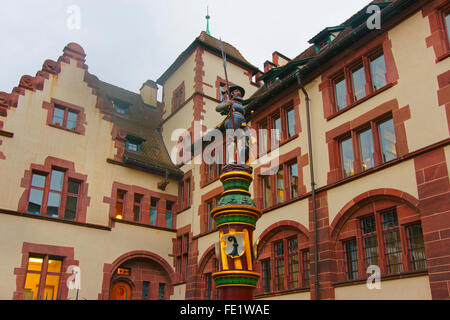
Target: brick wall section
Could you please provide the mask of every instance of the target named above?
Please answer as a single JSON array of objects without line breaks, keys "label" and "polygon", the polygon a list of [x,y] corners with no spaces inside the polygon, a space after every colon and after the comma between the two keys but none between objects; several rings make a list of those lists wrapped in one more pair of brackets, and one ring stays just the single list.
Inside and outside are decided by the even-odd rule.
[{"label": "brick wall section", "polygon": [[440,148],[419,156],[414,160],[419,198],[419,206],[422,216],[422,224],[430,285],[433,299],[450,299],[450,208],[450,185],[444,149]]},{"label": "brick wall section", "polygon": [[[337,265],[336,254],[333,243],[330,237],[330,226],[328,210],[327,196],[327,192],[321,192],[320,194],[316,194],[316,209],[317,219],[318,241],[318,258],[319,286],[319,299],[334,299],[335,297],[333,283],[336,282],[336,275]],[[309,198],[309,219],[310,223],[309,228],[311,230],[310,237],[310,270],[311,274],[310,281],[311,300],[316,299],[315,286],[315,261],[316,261],[314,249],[314,222],[312,200],[313,199]]]},{"label": "brick wall section", "polygon": [[[185,300],[197,300],[201,299],[201,292],[202,278],[200,273],[199,266],[197,263],[199,254],[198,247],[198,239],[193,239],[190,244],[189,248],[187,269],[188,268],[187,274],[186,285]],[[192,238],[192,233],[190,233],[190,238]]]}]

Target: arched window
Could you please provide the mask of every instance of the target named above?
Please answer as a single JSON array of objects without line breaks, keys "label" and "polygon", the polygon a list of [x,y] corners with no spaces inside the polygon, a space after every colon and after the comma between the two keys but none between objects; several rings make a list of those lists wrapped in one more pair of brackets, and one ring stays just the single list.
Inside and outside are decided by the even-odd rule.
[{"label": "arched window", "polygon": [[200,265],[201,283],[201,295],[202,299],[209,300],[219,300],[218,294],[218,290],[215,286],[214,280],[212,274],[219,271],[219,266],[218,261],[216,257],[214,248],[210,248],[204,256]]},{"label": "arched window", "polygon": [[291,290],[306,288],[310,287],[310,275],[309,244],[308,237],[301,231],[293,226],[285,225],[281,225],[265,232],[257,245],[257,268],[261,275],[256,294],[269,294]]},{"label": "arched window", "polygon": [[420,216],[417,210],[403,200],[390,197],[366,199],[347,214],[343,215],[341,224],[338,228],[336,247],[338,255],[339,278],[341,281],[363,279],[368,277],[367,268],[372,265],[379,266],[382,275],[391,275],[405,272],[422,271],[427,269]]}]

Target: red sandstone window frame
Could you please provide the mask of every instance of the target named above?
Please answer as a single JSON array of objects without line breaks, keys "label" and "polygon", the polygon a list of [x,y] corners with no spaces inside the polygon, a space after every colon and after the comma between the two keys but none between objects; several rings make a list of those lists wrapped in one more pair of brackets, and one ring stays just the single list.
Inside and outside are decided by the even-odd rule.
[{"label": "red sandstone window frame", "polygon": [[185,86],[184,81],[173,91],[172,96],[172,112],[176,112],[177,110],[181,108],[185,101]]},{"label": "red sandstone window frame", "polygon": [[[389,201],[382,201],[375,204],[375,207],[366,208],[355,214],[346,222],[347,226],[346,230],[351,230],[348,234],[339,237],[337,252],[341,263],[338,263],[340,271],[340,280],[345,281],[356,281],[365,279],[369,276],[366,272],[368,266],[364,252],[364,247],[363,240],[365,236],[362,231],[362,219],[373,216],[375,220],[375,230],[372,235],[376,236],[378,252],[378,266],[380,267],[381,275],[394,275],[406,272],[414,272],[427,271],[423,269],[416,270],[411,263],[409,249],[410,241],[407,236],[407,230],[410,226],[421,225],[420,218],[418,215],[412,217],[404,213],[399,214],[400,210],[399,205]],[[395,273],[390,273],[386,255],[385,230],[383,227],[382,215],[392,210],[397,214],[397,226],[395,227],[399,232],[402,257],[402,271]],[[345,243],[350,240],[356,239],[357,259],[357,278],[349,277],[347,266],[347,255]],[[406,217],[400,216],[405,215]]]},{"label": "red sandstone window frame", "polygon": [[[256,128],[258,129],[257,138],[257,148],[258,152],[257,157],[263,156],[268,153],[272,150],[271,142],[272,136],[272,129],[275,129],[274,119],[279,118],[280,120],[281,129],[279,134],[280,140],[279,138],[278,144],[275,148],[280,146],[296,138],[300,132],[299,128],[298,113],[297,109],[294,104],[294,102],[291,98],[291,100],[279,107],[275,109],[271,109],[270,113],[256,120]],[[288,112],[292,110],[294,111],[294,134],[288,137]],[[261,143],[260,138],[260,133],[264,126],[268,127],[267,128],[267,144],[265,150]]]},{"label": "red sandstone window frame", "polygon": [[185,174],[183,178],[179,183],[178,197],[178,201],[177,202],[179,207],[178,209],[178,213],[185,210],[190,208],[192,204],[192,191],[193,183],[192,170],[191,170],[186,173]]},{"label": "red sandstone window frame", "polygon": [[178,282],[186,282],[188,275],[188,267],[189,249],[190,233],[183,233],[185,234],[178,235],[175,241],[174,251],[175,261],[176,277]]},{"label": "red sandstone window frame", "polygon": [[[85,131],[86,117],[84,110],[84,108],[64,101],[52,98],[50,103],[43,101],[43,108],[48,110],[46,124],[51,127],[56,128],[70,132],[78,134],[85,135]],[[64,111],[63,123],[60,125],[53,124],[55,108],[63,109]],[[72,129],[67,128],[68,114],[70,112],[77,114],[76,127]]]},{"label": "red sandstone window frame", "polygon": [[450,6],[447,1],[443,0],[431,2],[422,8],[422,13],[424,17],[428,16],[430,28],[431,33],[425,40],[427,47],[433,47],[436,59],[435,62],[438,63],[442,61],[450,56],[450,41],[446,23],[445,15],[450,12]]}]

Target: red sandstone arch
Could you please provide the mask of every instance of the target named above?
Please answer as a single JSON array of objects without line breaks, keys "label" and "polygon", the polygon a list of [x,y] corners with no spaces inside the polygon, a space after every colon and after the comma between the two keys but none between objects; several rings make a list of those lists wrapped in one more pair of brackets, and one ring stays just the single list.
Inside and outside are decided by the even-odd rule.
[{"label": "red sandstone arch", "polygon": [[298,222],[291,220],[283,220],[277,222],[266,228],[256,241],[257,252],[259,257],[259,252],[263,249],[268,239],[270,239],[275,235],[280,232],[286,230],[293,230],[297,231],[301,233],[309,240],[309,230],[305,226]]},{"label": "red sandstone arch", "polygon": [[[176,282],[176,278],[175,273],[171,266],[165,259],[158,255],[152,252],[143,250],[139,250],[135,251],[131,251],[121,255],[121,256],[114,260],[113,264],[104,264],[103,270],[104,276],[103,274],[102,292],[98,294],[98,299],[109,299],[109,291],[112,277],[117,268],[124,263],[130,260],[138,258],[142,258],[151,260],[155,262],[160,265],[167,274],[170,280],[170,287]],[[170,288],[172,292],[174,288]]]},{"label": "red sandstone arch", "polygon": [[357,196],[350,201],[341,209],[333,220],[330,226],[330,231],[331,239],[336,240],[341,229],[354,213],[367,204],[368,202],[386,199],[406,204],[418,213],[420,214],[419,208],[419,200],[408,193],[396,189],[386,188],[381,188],[377,189],[374,189],[363,193]]}]

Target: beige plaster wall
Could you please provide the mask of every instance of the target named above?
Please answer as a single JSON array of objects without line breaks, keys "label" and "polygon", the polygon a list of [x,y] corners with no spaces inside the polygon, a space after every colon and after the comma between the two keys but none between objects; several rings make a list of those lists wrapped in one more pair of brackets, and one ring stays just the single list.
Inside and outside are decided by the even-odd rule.
[{"label": "beige plaster wall", "polygon": [[421,276],[418,277],[386,281],[381,281],[381,289],[377,290],[378,289],[369,290],[365,283],[356,285],[335,288],[335,296],[336,300],[431,300],[431,294],[428,276]]}]

